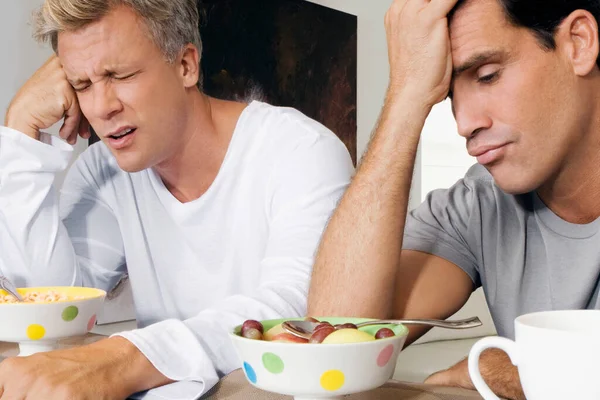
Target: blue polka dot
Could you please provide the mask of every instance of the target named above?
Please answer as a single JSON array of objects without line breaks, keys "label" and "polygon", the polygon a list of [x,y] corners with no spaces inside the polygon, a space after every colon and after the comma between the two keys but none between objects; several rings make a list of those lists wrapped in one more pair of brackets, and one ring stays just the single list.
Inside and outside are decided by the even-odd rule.
[{"label": "blue polka dot", "polygon": [[244,370],[248,379],[251,383],[256,384],[257,380],[256,374],[253,368],[246,362],[244,362],[243,367],[244,365]]}]

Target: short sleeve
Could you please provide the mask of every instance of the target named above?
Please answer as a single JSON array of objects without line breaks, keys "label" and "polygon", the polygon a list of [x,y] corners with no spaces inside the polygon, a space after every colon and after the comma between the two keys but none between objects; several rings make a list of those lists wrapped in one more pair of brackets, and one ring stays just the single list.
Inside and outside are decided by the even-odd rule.
[{"label": "short sleeve", "polygon": [[421,205],[409,213],[405,227],[403,243],[403,250],[414,250],[434,255],[451,262],[465,271],[470,276],[476,288],[481,286],[481,282],[476,247],[479,239],[473,235],[480,229],[471,229],[469,228],[481,220],[479,206],[477,199],[477,188],[476,181],[468,179],[462,179],[449,189],[441,189],[432,191]]}]

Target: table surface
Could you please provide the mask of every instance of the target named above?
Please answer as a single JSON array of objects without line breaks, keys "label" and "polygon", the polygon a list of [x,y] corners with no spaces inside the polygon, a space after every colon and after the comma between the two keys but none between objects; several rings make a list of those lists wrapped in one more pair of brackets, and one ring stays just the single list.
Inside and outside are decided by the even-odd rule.
[{"label": "table surface", "polygon": [[[401,382],[390,381],[381,387],[370,391],[342,397],[346,400],[482,400],[481,396],[477,392],[463,389]],[[267,392],[254,387],[248,383],[242,370],[238,369],[225,377],[208,393],[201,399],[212,400],[291,400],[292,397]],[[106,337],[106,336],[91,333],[85,336],[67,339],[60,341],[60,348],[68,348],[92,343]],[[0,359],[17,355],[18,351],[17,345],[13,343],[0,342]]]}]

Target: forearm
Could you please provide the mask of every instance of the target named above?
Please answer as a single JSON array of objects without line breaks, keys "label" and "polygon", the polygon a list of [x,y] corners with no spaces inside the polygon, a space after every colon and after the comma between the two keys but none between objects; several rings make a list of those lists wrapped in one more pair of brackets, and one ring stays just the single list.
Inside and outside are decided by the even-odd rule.
[{"label": "forearm", "polygon": [[[197,398],[212,388],[221,377],[240,367],[240,362],[232,343],[228,336],[234,326],[248,319],[263,320],[304,315],[306,300],[306,291],[294,285],[288,285],[284,283],[271,288],[259,288],[254,296],[239,295],[226,298],[213,308],[203,310],[196,315],[183,321],[173,319],[162,321],[144,328],[117,334],[132,342],[163,376],[177,382],[182,381],[184,386],[179,389],[188,398]],[[139,381],[146,384],[162,382],[149,376]]]},{"label": "forearm", "polygon": [[97,369],[109,375],[105,377],[105,382],[111,382],[109,391],[113,398],[120,398],[124,399],[135,393],[164,385],[172,382],[158,371],[142,353],[131,342],[124,338],[116,336],[95,343],[87,346],[87,352],[88,356],[96,354],[96,360],[102,360],[102,365]]},{"label": "forearm", "polygon": [[40,140],[40,131],[29,123],[29,118],[25,118],[19,115],[15,115],[12,101],[5,116],[4,122],[4,126],[13,129],[17,130],[36,140]]},{"label": "forearm", "polygon": [[2,273],[14,279],[17,285],[41,286],[78,284],[76,262],[72,245],[59,216],[58,196],[53,186],[55,174],[65,169],[71,156],[71,147],[64,144],[54,143],[57,147],[36,141],[19,132],[0,127],[0,225],[0,256],[3,262]]},{"label": "forearm", "polygon": [[[401,94],[390,92],[378,125],[366,154],[350,187],[343,197],[324,234],[315,265],[309,299],[309,315],[362,315],[372,317],[385,317],[389,314],[397,265],[399,260],[403,232],[415,159],[420,135],[430,107],[417,105],[414,100]],[[346,290],[360,283],[360,291]]]}]

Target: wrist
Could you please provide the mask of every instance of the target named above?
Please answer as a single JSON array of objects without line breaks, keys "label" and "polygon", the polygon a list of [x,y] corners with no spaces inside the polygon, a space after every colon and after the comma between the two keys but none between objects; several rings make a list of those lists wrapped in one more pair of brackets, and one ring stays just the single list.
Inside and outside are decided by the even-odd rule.
[{"label": "wrist", "polygon": [[108,362],[105,366],[111,377],[111,382],[122,382],[121,386],[115,385],[115,397],[121,398],[125,398],[135,393],[173,382],[161,374],[135,345],[125,338],[119,336],[115,336],[96,343],[93,345],[101,345],[105,348],[101,349],[111,355]]},{"label": "wrist", "polygon": [[379,124],[385,123],[387,127],[386,131],[391,132],[391,136],[396,136],[404,142],[407,139],[412,137],[415,146],[417,146],[426,120],[431,111],[432,107],[407,90],[401,90],[390,87],[387,92],[384,110]]},{"label": "wrist", "polygon": [[21,122],[26,119],[20,117],[12,108],[9,108],[6,114],[4,124],[8,128],[10,128],[20,132],[37,140],[41,139],[40,138],[40,131],[35,127],[29,124]]},{"label": "wrist", "polygon": [[416,116],[420,117],[424,121],[427,117],[435,104],[429,99],[430,95],[424,90],[417,88],[412,88],[405,85],[403,86],[398,85],[391,82],[388,88],[386,96],[386,101],[396,104],[404,110],[409,110]]}]

